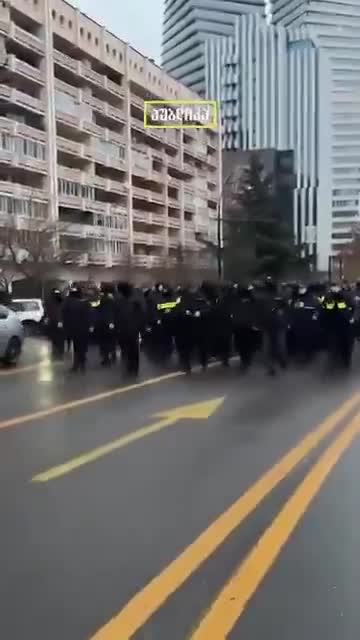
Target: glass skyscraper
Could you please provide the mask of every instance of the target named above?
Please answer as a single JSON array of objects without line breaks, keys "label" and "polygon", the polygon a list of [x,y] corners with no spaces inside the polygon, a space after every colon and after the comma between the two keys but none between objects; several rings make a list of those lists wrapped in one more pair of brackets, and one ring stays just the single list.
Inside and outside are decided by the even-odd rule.
[{"label": "glass skyscraper", "polygon": [[265,0],[165,0],[163,25],[162,63],[165,70],[190,88],[204,95],[206,86],[205,69],[204,44],[214,36],[227,36],[232,33],[236,17],[245,14],[254,13],[265,16]]}]

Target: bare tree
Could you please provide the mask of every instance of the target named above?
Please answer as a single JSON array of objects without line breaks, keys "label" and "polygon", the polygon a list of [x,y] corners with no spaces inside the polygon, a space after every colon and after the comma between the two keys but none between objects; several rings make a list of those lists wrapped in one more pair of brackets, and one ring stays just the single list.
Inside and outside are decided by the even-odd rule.
[{"label": "bare tree", "polygon": [[42,283],[51,278],[60,265],[76,262],[76,252],[62,250],[59,244],[58,225],[49,222],[36,219],[25,219],[25,222],[21,222],[14,216],[8,216],[6,223],[0,229],[0,241],[1,251],[6,255],[11,266],[12,271],[28,279]]}]

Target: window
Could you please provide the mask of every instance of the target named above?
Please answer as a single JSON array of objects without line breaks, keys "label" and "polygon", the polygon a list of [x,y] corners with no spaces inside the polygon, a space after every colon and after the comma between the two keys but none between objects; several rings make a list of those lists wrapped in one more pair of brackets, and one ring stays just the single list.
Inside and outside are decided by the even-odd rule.
[{"label": "window", "polygon": [[106,52],[109,53],[110,49],[109,44],[106,44]]},{"label": "window", "polygon": [[13,140],[12,136],[9,135],[11,134],[5,133],[4,132],[0,134],[0,148],[3,150],[7,151],[11,151],[13,146]]},{"label": "window", "polygon": [[89,32],[88,31],[87,37],[88,41],[91,41],[92,38],[92,34]]},{"label": "window", "polygon": [[82,38],[84,34],[84,30],[83,27],[80,27],[80,35]]},{"label": "window", "polygon": [[60,18],[60,24],[63,25],[64,25],[65,20],[63,15],[61,15]]},{"label": "window", "polygon": [[115,56],[116,58],[116,52],[117,54],[116,49],[113,49],[112,53],[114,58]]},{"label": "window", "polygon": [[137,64],[135,61],[134,65],[134,69],[137,69]]},{"label": "window", "polygon": [[71,20],[70,21],[69,19],[68,24],[69,29],[72,29],[73,25],[73,24]]},{"label": "window", "polygon": [[119,54],[119,61],[122,62],[123,58],[123,56],[121,52]]},{"label": "window", "polygon": [[54,10],[52,10],[52,19],[55,20],[56,18],[56,11]]},{"label": "window", "polygon": [[0,196],[0,212],[12,215],[20,215],[29,217],[46,219],[47,207],[46,203],[41,202],[15,198],[8,196]]},{"label": "window", "polygon": [[99,44],[99,40],[96,36],[95,41],[95,45],[98,46]]}]

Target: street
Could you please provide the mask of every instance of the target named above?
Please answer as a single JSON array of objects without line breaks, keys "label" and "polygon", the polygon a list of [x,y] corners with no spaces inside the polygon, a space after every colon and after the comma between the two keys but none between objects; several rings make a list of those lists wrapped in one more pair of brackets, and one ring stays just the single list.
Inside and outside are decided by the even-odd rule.
[{"label": "street", "polygon": [[145,362],[138,383],[122,379],[119,365],[109,371],[99,367],[97,353],[92,354],[90,369],[84,375],[68,373],[69,363],[52,363],[45,341],[30,338],[17,369],[0,369],[0,638],[7,640],[225,640],[301,640],[308,639],[351,640],[360,637],[359,585],[360,581],[360,424],[359,355],[350,374],[328,374],[320,362],[307,369],[293,369],[269,379],[259,365],[244,378],[235,360],[227,371],[215,363],[207,372],[197,371],[186,377],[174,367],[158,371]]}]

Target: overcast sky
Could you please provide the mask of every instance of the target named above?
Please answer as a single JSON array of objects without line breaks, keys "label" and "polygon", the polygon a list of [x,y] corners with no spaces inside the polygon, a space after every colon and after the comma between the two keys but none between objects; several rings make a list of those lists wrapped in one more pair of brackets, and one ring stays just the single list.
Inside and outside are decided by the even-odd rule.
[{"label": "overcast sky", "polygon": [[161,33],[163,0],[72,0],[74,4],[90,16],[103,24],[112,32],[119,37],[133,46],[144,54],[155,59],[156,62],[160,63]]}]

